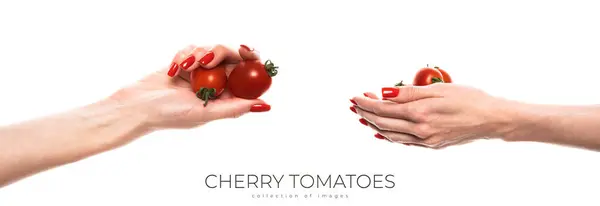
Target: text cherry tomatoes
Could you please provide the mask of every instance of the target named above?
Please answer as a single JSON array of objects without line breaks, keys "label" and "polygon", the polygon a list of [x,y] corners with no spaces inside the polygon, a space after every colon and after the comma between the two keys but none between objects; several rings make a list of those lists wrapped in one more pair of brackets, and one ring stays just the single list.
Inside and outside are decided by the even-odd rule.
[{"label": "text cherry tomatoes", "polygon": [[443,82],[443,76],[441,72],[435,69],[427,67],[420,69],[415,76],[413,83],[413,85],[418,86],[424,86],[429,85],[434,83]]},{"label": "text cherry tomatoes", "polygon": [[279,68],[273,64],[271,60],[267,60],[264,64],[257,60],[245,60],[236,65],[236,66],[230,74],[228,82],[228,89],[234,96],[245,99],[256,99],[263,95],[270,87],[272,82],[272,77],[276,76]]},{"label": "text cherry tomatoes", "polygon": [[195,92],[197,97],[205,101],[204,106],[206,106],[209,100],[216,98],[223,93],[227,83],[227,76],[226,71],[224,65],[219,65],[211,69],[205,69],[199,68],[191,72],[190,79],[193,91]]},{"label": "text cherry tomatoes", "polygon": [[444,70],[438,67],[433,67],[437,70],[442,74],[444,84],[445,83],[452,83],[452,80],[449,74]]}]

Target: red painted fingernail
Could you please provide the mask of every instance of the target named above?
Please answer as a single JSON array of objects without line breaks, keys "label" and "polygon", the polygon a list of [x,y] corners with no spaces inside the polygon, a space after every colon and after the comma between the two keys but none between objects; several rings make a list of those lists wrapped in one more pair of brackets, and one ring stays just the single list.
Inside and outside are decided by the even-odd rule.
[{"label": "red painted fingernail", "polygon": [[398,96],[399,92],[399,88],[395,87],[384,87],[386,88],[382,88],[382,96],[385,98],[393,98]]},{"label": "red painted fingernail", "polygon": [[171,77],[173,77],[176,73],[178,71],[179,65],[176,64],[178,63],[173,62],[170,67],[169,72],[168,70],[168,75]]},{"label": "red painted fingernail", "polygon": [[368,126],[368,124],[367,120],[366,120],[363,118],[362,118],[358,121],[360,121],[360,123],[366,126]]},{"label": "red painted fingernail", "polygon": [[187,70],[188,68],[192,66],[195,61],[195,57],[196,56],[192,55],[187,58],[181,63],[181,67],[183,70]]},{"label": "red painted fingernail", "polygon": [[242,44],[241,43],[240,47],[248,51],[253,51],[253,49],[252,49],[246,45]]},{"label": "red painted fingernail", "polygon": [[214,59],[215,55],[213,52],[209,52],[205,54],[199,61],[202,65],[206,65],[208,64]]},{"label": "red painted fingernail", "polygon": [[352,99],[350,99],[350,101],[352,104],[357,105],[356,101],[355,101]]},{"label": "red painted fingernail", "polygon": [[350,109],[352,112],[357,113],[356,108],[355,109],[352,105],[350,108]]},{"label": "red painted fingernail", "polygon": [[250,110],[252,112],[265,112],[270,111],[271,107],[270,105],[266,104],[255,104],[257,105],[253,105]]},{"label": "red painted fingernail", "polygon": [[381,139],[386,139],[384,136],[378,133],[374,135],[376,138]]},{"label": "red painted fingernail", "polygon": [[362,94],[366,97],[369,97],[368,93],[364,93]]}]

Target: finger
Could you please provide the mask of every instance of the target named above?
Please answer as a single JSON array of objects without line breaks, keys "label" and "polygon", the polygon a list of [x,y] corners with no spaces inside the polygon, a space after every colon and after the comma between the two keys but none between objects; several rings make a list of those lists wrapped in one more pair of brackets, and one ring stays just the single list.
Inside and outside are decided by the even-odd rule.
[{"label": "finger", "polygon": [[405,134],[397,132],[388,131],[384,131],[380,129],[366,120],[362,118],[358,120],[362,125],[368,126],[379,133],[379,134],[392,142],[407,143],[417,143],[423,141],[418,138],[414,136],[409,134]]},{"label": "finger", "polygon": [[381,136],[385,137],[388,141],[396,143],[400,143],[404,144],[411,143],[418,143],[422,141],[418,138],[412,135],[403,133],[387,131],[383,131],[379,130],[371,124],[370,127],[377,131]]},{"label": "finger", "polygon": [[423,117],[416,111],[417,105],[416,107],[417,102],[413,102],[401,104],[394,102],[390,101],[380,100],[357,96],[350,100],[356,102],[356,106],[361,109],[368,112],[373,113],[378,116],[402,119],[416,122],[420,121]]},{"label": "finger", "polygon": [[375,94],[371,92],[367,92],[363,93],[364,96],[372,99],[379,99],[379,97]]},{"label": "finger", "polygon": [[418,100],[428,98],[442,97],[442,93],[437,88],[432,85],[426,86],[412,86],[390,87],[386,87],[382,88],[382,95],[383,99],[388,100],[399,103],[404,103]]},{"label": "finger", "polygon": [[258,51],[253,48],[246,45],[242,44],[238,50],[239,53],[242,59],[247,60],[258,60],[260,59],[260,55]]},{"label": "finger", "polygon": [[249,100],[245,99],[237,98],[231,98],[233,99],[222,100],[215,102],[209,102],[208,106],[206,107],[208,112],[207,113],[210,120],[224,119],[229,118],[237,118],[241,116],[250,112],[265,112],[270,111],[271,107],[263,101],[258,99]]},{"label": "finger", "polygon": [[187,53],[186,57],[181,60],[180,66],[181,70],[187,71],[188,72],[192,71],[200,66],[199,60],[206,54],[209,48],[203,47],[195,47],[188,53]]},{"label": "finger", "polygon": [[191,54],[192,50],[196,47],[193,45],[189,45],[176,53],[172,60],[172,61],[167,72],[167,75],[171,77],[175,77],[180,71],[181,69],[180,65],[183,60]]},{"label": "finger", "polygon": [[391,118],[378,116],[373,113],[357,108],[356,110],[358,115],[362,116],[366,121],[377,128],[381,131],[388,131],[409,134],[413,135],[420,138],[426,138],[428,134],[419,134],[419,124],[409,121],[401,119]]},{"label": "finger", "polygon": [[206,69],[210,69],[222,63],[236,63],[242,60],[241,56],[240,56],[239,52],[235,52],[232,50],[222,45],[217,45],[206,52],[202,54],[202,57],[198,61],[201,67]]}]

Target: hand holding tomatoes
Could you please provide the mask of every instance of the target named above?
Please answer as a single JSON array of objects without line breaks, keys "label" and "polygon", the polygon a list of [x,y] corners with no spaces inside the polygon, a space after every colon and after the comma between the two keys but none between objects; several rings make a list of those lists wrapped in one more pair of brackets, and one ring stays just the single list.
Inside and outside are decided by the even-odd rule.
[{"label": "hand holding tomatoes", "polygon": [[[278,74],[278,68],[271,60],[267,60],[264,65],[249,47],[242,45],[239,50],[239,55],[234,55],[234,53],[222,46],[218,46],[208,50],[198,47],[191,49],[189,53],[184,55],[178,55],[179,59],[175,60],[168,74],[172,76],[176,75],[189,80],[196,97],[204,101],[205,108],[210,100],[215,100],[228,90],[228,94],[238,98],[251,100],[260,98],[270,87],[272,82],[272,78]],[[228,70],[227,66],[233,66],[232,70]]]}]

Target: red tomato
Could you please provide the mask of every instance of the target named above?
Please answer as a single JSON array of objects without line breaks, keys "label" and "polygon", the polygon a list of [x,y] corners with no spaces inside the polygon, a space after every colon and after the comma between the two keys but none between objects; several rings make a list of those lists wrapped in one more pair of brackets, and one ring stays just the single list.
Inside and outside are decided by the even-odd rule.
[{"label": "red tomato", "polygon": [[228,86],[229,90],[234,96],[245,99],[256,99],[263,95],[270,87],[272,82],[272,77],[276,76],[279,68],[273,64],[269,59],[263,64],[257,60],[247,60],[239,63],[229,75]]},{"label": "red tomato", "polygon": [[204,101],[205,101],[204,106],[207,106],[208,100],[216,98],[223,93],[227,83],[227,76],[226,71],[224,65],[219,65],[211,69],[203,69],[199,68],[191,72],[190,79],[193,91],[196,92],[196,96]]},{"label": "red tomato", "polygon": [[422,86],[429,85],[434,83],[443,82],[443,76],[441,72],[435,69],[427,67],[420,69],[415,76],[413,83],[413,85],[418,86]]},{"label": "red tomato", "polygon": [[442,74],[443,79],[444,83],[452,83],[452,80],[450,76],[445,70],[441,69],[438,67],[433,67],[437,70]]}]

